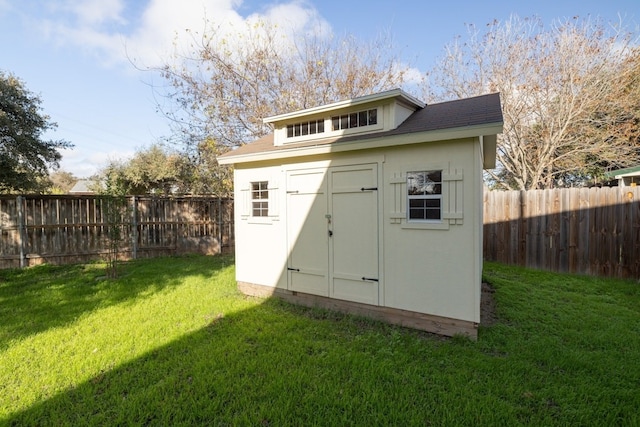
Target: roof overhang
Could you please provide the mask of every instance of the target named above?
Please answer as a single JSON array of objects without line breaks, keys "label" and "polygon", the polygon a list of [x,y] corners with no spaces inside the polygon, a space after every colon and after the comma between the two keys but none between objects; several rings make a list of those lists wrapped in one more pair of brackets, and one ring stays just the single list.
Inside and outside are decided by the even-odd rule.
[{"label": "roof overhang", "polygon": [[614,170],[606,172],[604,174],[605,179],[620,179],[626,177],[636,176],[640,176],[640,166],[631,167],[620,169]]},{"label": "roof overhang", "polygon": [[312,145],[285,147],[254,153],[235,155],[231,151],[218,158],[219,164],[235,164],[266,161],[299,157],[337,153],[369,149],[384,148],[414,144],[447,141],[459,139],[482,137],[485,145],[482,147],[485,167],[491,168],[492,157],[495,168],[495,147],[496,135],[502,132],[503,123],[495,123],[438,130],[389,135],[372,136],[371,138],[342,142],[338,139],[325,140]]},{"label": "roof overhang", "polygon": [[631,172],[614,175],[615,179],[619,179],[629,177],[635,177],[640,176],[640,171],[635,171],[637,172]]},{"label": "roof overhang", "polygon": [[[480,136],[481,141],[481,145],[483,164],[483,169],[492,169],[496,168],[497,156],[497,133],[495,134],[486,134]],[[499,131],[502,132],[502,127]]]}]

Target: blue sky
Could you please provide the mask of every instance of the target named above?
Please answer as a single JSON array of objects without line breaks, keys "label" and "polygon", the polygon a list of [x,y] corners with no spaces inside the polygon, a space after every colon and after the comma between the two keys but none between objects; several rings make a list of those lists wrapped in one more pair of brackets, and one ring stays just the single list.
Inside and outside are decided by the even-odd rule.
[{"label": "blue sky", "polygon": [[262,17],[296,29],[323,28],[337,35],[351,34],[363,40],[372,39],[385,31],[390,34],[402,60],[422,73],[430,68],[446,44],[457,36],[466,34],[465,24],[484,25],[494,20],[507,20],[512,13],[524,17],[539,16],[547,26],[557,19],[597,17],[616,23],[622,18],[628,30],[640,35],[640,2],[636,0],[610,0],[466,1],[356,1],[318,0],[312,1],[194,0],[0,0],[0,69],[13,73],[24,81],[28,89],[42,96],[44,110],[58,125],[58,131],[48,134],[48,138],[68,140],[76,146],[63,152],[62,169],[83,177],[93,174],[110,160],[127,158],[137,150],[148,146],[170,133],[167,120],[156,112],[156,102],[151,85],[163,83],[157,75],[136,69],[130,62],[131,58],[147,65],[157,65],[169,55],[174,35],[186,29],[201,30],[203,15],[224,25]]}]

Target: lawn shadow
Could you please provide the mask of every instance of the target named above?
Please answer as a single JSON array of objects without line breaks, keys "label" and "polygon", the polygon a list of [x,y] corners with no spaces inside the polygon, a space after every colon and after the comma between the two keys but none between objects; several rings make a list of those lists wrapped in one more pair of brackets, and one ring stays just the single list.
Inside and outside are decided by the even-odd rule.
[{"label": "lawn shadow", "polygon": [[[398,346],[397,327],[382,325],[377,322],[323,310],[300,307],[270,299],[258,305],[229,315],[213,314],[207,326],[107,372],[103,372],[87,381],[11,416],[5,421],[10,425],[265,425],[304,425],[322,423],[341,425],[357,422],[372,424],[386,417],[395,418],[398,414],[384,414],[379,402],[361,398],[362,388],[369,390],[373,387],[376,396],[383,397],[400,385],[401,377],[379,381],[370,374],[362,358],[384,364],[393,363],[393,351],[379,352],[373,348],[368,355],[362,339],[386,340],[388,350]],[[354,347],[334,344],[345,339],[354,339]],[[416,332],[437,346],[439,342],[427,334]],[[310,413],[309,406],[317,406],[322,411]],[[331,413],[334,419],[320,418]],[[333,393],[337,384],[341,393]]]},{"label": "lawn shadow", "polygon": [[[562,341],[569,336],[560,330],[572,325],[566,320],[549,320],[554,331],[535,329],[529,332],[503,324],[501,320],[483,330],[487,334],[477,343],[463,338],[444,339],[428,334],[336,312],[291,305],[274,298],[260,300],[234,295],[245,303],[239,311],[205,313],[206,325],[152,351],[103,371],[81,383],[70,384],[65,391],[50,396],[43,387],[41,400],[24,410],[5,415],[0,424],[49,426],[80,425],[257,425],[262,426],[307,425],[568,425],[596,419],[603,425],[637,424],[637,399],[634,386],[638,378],[633,364],[617,369],[628,356],[612,355],[620,344],[613,336],[603,337],[598,352],[581,348],[582,341]],[[586,327],[575,333],[595,338]],[[626,344],[630,353],[638,345],[633,342]],[[582,399],[591,394],[598,400]]]},{"label": "lawn shadow", "polygon": [[20,270],[0,270],[0,350],[6,348],[13,339],[21,339],[57,327],[63,326],[96,309],[135,300],[167,288],[180,285],[185,277],[193,275],[208,277],[213,277],[223,268],[233,263],[232,257],[224,256],[217,257],[175,257],[138,260],[121,264],[118,279],[110,279],[106,278],[106,268],[104,264],[84,264],[60,266],[50,265],[42,265]]}]

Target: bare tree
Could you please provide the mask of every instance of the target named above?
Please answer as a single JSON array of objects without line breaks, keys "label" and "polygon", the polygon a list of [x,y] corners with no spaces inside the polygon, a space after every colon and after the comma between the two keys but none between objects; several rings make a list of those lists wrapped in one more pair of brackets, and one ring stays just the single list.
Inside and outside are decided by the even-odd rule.
[{"label": "bare tree", "polygon": [[161,71],[168,84],[168,108],[160,108],[176,125],[176,134],[179,141],[196,150],[205,141],[207,146],[213,141],[219,150],[244,144],[271,132],[270,128],[262,123],[262,119],[268,116],[324,104],[401,86],[405,73],[396,65],[398,61],[390,54],[389,43],[385,37],[369,43],[361,43],[352,37],[333,38],[318,36],[292,36],[275,25],[259,22],[250,24],[234,35],[217,27],[209,26],[203,34],[191,32],[192,43],[188,52],[175,51],[173,57],[168,59]]},{"label": "bare tree", "polygon": [[[630,35],[614,29],[606,30],[600,22],[582,21],[577,18],[563,22],[557,22],[547,29],[539,19],[523,19],[513,17],[505,22],[494,21],[482,32],[473,26],[469,26],[469,38],[464,43],[459,39],[446,47],[444,55],[428,76],[431,87],[425,89],[428,99],[449,99],[500,91],[504,118],[504,132],[499,139],[497,169],[489,172],[491,181],[497,188],[518,189],[547,188],[591,179],[608,168],[640,161],[638,145],[616,131],[616,119],[610,109],[621,97],[633,96],[619,90],[622,79],[630,73],[633,51]],[[596,121],[607,116],[608,124],[599,127]]]}]

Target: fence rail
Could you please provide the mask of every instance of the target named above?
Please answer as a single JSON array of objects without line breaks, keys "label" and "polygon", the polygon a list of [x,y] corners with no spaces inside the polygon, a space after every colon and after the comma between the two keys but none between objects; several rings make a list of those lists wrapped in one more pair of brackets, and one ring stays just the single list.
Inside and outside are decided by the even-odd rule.
[{"label": "fence rail", "polygon": [[[640,187],[587,188],[520,191],[487,191],[484,195],[484,258],[489,260],[547,270],[595,275],[640,278]],[[45,262],[54,263],[83,262],[103,257],[109,252],[106,244],[107,224],[104,199],[98,196],[0,196],[0,268],[27,266]],[[233,200],[202,197],[165,198],[145,197],[128,197],[129,211],[123,229],[123,254],[125,258],[138,258],[185,253],[213,254],[234,251]]]},{"label": "fence rail", "polygon": [[[105,199],[99,196],[36,196],[0,196],[0,268],[22,267],[46,262],[53,263],[83,262],[103,257],[108,251],[106,239],[108,225]],[[122,238],[123,244],[121,253],[124,258],[135,258],[186,253],[197,253],[214,254],[233,250],[234,240],[233,215],[233,200],[204,197],[161,198],[133,196],[127,198],[128,208],[122,224]]]},{"label": "fence rail", "polygon": [[484,195],[484,258],[489,260],[547,270],[605,276],[640,278],[640,187],[604,187],[600,188],[584,188],[520,191],[487,191]]}]

